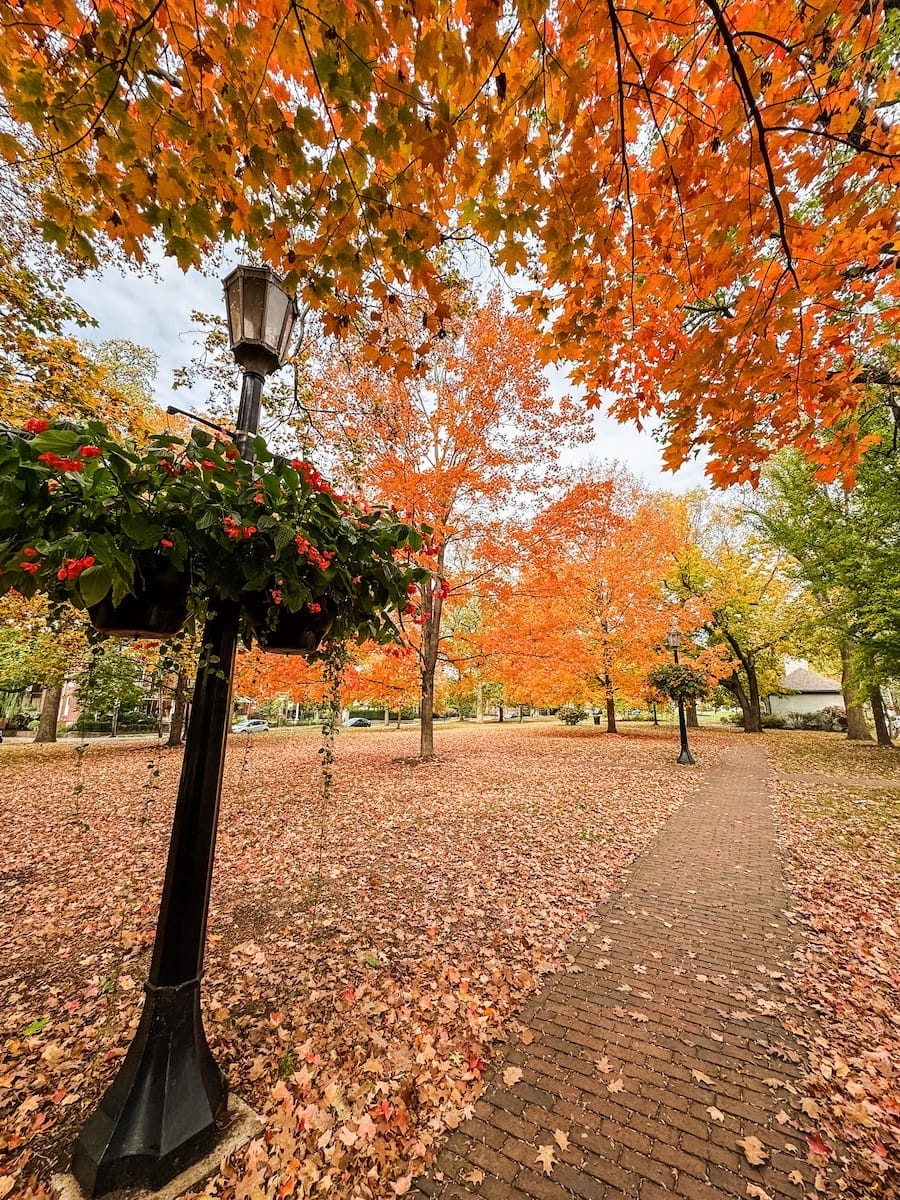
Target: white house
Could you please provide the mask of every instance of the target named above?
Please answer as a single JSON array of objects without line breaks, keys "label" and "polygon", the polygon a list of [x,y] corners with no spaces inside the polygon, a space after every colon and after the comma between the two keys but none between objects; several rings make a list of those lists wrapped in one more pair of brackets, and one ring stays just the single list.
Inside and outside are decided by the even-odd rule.
[{"label": "white house", "polygon": [[818,712],[827,707],[836,706],[843,708],[844,702],[840,684],[812,671],[805,664],[795,666],[787,671],[780,682],[779,693],[767,695],[765,702],[766,709],[771,715],[784,716],[789,713],[809,713]]}]

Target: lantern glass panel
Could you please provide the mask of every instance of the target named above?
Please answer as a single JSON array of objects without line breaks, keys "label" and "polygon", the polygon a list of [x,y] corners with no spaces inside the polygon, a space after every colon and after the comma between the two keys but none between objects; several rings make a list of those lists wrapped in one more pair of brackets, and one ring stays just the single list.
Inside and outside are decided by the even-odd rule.
[{"label": "lantern glass panel", "polygon": [[273,345],[265,335],[266,321],[267,280],[263,277],[248,273],[243,276],[242,287],[242,325],[241,340],[255,343]]},{"label": "lantern glass panel", "polygon": [[287,314],[292,302],[290,297],[278,286],[273,284],[268,290],[265,318],[265,326],[263,338],[265,345],[276,353],[280,359],[283,355],[285,349],[284,342],[284,334]]}]

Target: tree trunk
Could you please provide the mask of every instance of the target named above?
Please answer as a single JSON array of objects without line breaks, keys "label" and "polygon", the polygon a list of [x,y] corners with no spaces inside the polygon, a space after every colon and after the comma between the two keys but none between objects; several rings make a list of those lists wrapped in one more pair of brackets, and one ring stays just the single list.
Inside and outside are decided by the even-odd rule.
[{"label": "tree trunk", "polygon": [[754,721],[753,707],[751,700],[743,686],[737,672],[733,672],[730,677],[721,680],[722,685],[735,697],[742,711],[743,728],[745,732],[761,732],[761,719],[758,707],[758,696],[757,700],[757,708]]},{"label": "tree trunk", "polygon": [[723,622],[717,616],[717,623],[734,657],[743,669],[747,679],[747,691],[743,687],[737,669],[734,669],[730,678],[720,682],[737,698],[742,710],[744,731],[752,733],[762,732],[762,718],[758,682],[755,666],[755,652],[743,650]]},{"label": "tree trunk", "polygon": [[480,680],[477,685],[476,702],[476,720],[479,724],[484,722],[484,685]]},{"label": "tree trunk", "polygon": [[854,677],[851,646],[845,642],[841,647],[842,673],[841,684],[845,705],[847,724],[847,740],[871,741],[872,738],[866,723],[864,711],[856,682]]},{"label": "tree trunk", "polygon": [[697,711],[697,705],[695,700],[690,700],[685,702],[686,727],[690,729],[699,729],[699,723]]},{"label": "tree trunk", "polygon": [[870,699],[878,746],[889,748],[893,745],[885,711],[881,690],[879,686],[871,688]]},{"label": "tree trunk", "polygon": [[426,599],[426,618],[422,626],[421,650],[420,759],[431,759],[434,755],[434,680],[440,641],[440,623],[442,604],[440,594],[428,593]]},{"label": "tree trunk", "polygon": [[383,723],[386,727],[390,725],[390,710],[389,706],[385,706],[384,711]]},{"label": "tree trunk", "polygon": [[184,722],[187,700],[187,677],[184,669],[177,672],[167,745],[172,748],[182,745],[184,729]]},{"label": "tree trunk", "polygon": [[57,739],[57,727],[62,696],[62,683],[54,683],[46,687],[37,730],[34,741],[38,743],[55,743]]},{"label": "tree trunk", "polygon": [[745,716],[745,723],[744,727],[746,732],[762,733],[762,719],[758,682],[754,661],[749,658],[744,663],[744,667],[748,681],[748,690],[749,708]]},{"label": "tree trunk", "polygon": [[610,646],[606,642],[603,649],[603,679],[605,698],[606,722],[606,733],[611,734],[617,734],[615,708],[615,692],[612,679],[612,672],[613,660]]}]

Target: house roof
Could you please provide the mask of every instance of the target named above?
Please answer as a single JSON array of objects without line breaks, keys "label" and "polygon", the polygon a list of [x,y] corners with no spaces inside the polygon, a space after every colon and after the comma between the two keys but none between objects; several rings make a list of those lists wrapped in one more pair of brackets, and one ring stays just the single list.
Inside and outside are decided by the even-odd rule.
[{"label": "house roof", "polygon": [[796,668],[784,676],[780,683],[783,689],[798,693],[841,693],[840,683],[820,675],[805,668]]}]

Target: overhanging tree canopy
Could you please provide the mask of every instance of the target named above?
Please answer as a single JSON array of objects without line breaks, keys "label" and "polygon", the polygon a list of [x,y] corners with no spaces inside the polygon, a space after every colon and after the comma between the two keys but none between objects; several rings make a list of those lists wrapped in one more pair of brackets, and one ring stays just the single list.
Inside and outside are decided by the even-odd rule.
[{"label": "overhanging tree canopy", "polygon": [[[196,263],[218,240],[239,239],[294,275],[304,300],[323,310],[332,329],[344,328],[361,312],[403,303],[405,284],[429,288],[437,303],[423,338],[440,329],[438,250],[445,243],[475,238],[488,246],[551,334],[551,352],[569,357],[593,404],[613,388],[612,407],[623,418],[663,417],[671,464],[706,445],[720,482],[743,478],[773,449],[790,443],[827,462],[816,433],[823,425],[838,430],[826,453],[853,467],[861,442],[854,416],[877,350],[890,339],[899,288],[896,190],[899,182],[896,2],[810,5],[792,0],[650,0],[646,5],[426,0],[402,6],[376,0],[262,0],[251,5],[204,0],[20,1],[0,3],[0,87],[9,118],[0,129],[0,152],[16,169],[49,160],[43,203],[44,235],[89,256],[109,237],[138,260],[157,233],[181,264]],[[398,349],[375,323],[373,339],[385,361],[396,362]]]}]

